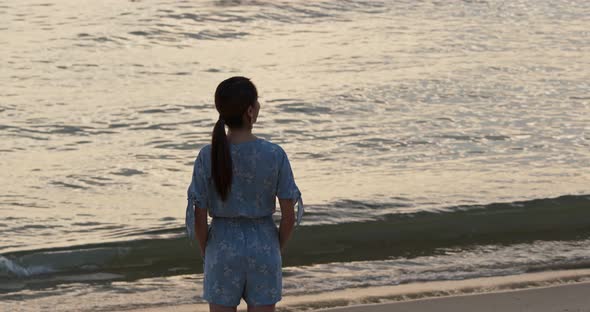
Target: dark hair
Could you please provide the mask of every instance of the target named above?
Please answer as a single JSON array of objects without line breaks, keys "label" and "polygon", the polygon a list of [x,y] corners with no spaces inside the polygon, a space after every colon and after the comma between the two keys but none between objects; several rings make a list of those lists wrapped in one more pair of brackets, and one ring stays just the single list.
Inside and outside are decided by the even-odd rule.
[{"label": "dark hair", "polygon": [[258,98],[257,90],[255,86],[247,77],[235,76],[221,82],[218,86],[215,92],[215,106],[219,114],[219,119],[216,123],[212,133],[211,156],[211,174],[213,178],[217,192],[223,201],[227,199],[231,187],[232,179],[232,163],[229,143],[226,136],[225,127],[226,123],[229,128],[242,128],[244,125],[243,115],[250,106],[255,104]]}]

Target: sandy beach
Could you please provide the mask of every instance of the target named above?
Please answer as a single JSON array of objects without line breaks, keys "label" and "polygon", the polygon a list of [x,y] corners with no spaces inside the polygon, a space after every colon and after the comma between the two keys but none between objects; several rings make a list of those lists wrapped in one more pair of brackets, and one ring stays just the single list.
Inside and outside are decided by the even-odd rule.
[{"label": "sandy beach", "polygon": [[[442,281],[390,286],[342,290],[324,294],[284,297],[278,306],[278,311],[330,311],[334,312],[377,311],[479,311],[483,312],[492,311],[520,312],[525,311],[545,312],[566,311],[590,312],[590,269],[581,269],[533,273],[453,281]],[[206,304],[194,304],[132,310],[136,312],[209,311]],[[237,311],[246,311],[246,306],[243,300]]]},{"label": "sandy beach", "polygon": [[377,312],[394,311],[398,312],[423,311],[427,312],[432,311],[442,312],[461,311],[496,312],[502,311],[507,312],[517,312],[532,311],[536,312],[577,311],[590,311],[590,282],[583,282],[566,285],[528,289],[473,295],[467,295],[428,299],[416,300],[395,303],[353,306],[344,308],[325,309],[319,311],[342,312]]}]

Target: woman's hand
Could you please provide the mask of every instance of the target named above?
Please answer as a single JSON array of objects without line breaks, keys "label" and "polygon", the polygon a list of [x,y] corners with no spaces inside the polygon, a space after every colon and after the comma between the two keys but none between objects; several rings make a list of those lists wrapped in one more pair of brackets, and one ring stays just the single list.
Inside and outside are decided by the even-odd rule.
[{"label": "woman's hand", "polygon": [[200,209],[196,206],[195,213],[195,227],[196,237],[199,243],[202,258],[204,259],[205,255],[205,251],[208,238],[207,210],[208,209]]},{"label": "woman's hand", "polygon": [[280,246],[281,254],[283,254],[285,247],[293,232],[294,228],[295,218],[295,214],[294,210],[295,200],[291,199],[279,199],[279,202],[281,210],[281,218],[279,230],[279,242]]}]

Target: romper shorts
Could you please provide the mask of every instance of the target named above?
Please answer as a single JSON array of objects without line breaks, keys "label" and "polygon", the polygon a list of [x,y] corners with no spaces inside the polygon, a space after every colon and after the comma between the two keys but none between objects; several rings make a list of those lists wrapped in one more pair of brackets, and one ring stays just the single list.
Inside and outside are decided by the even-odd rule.
[{"label": "romper shorts", "polygon": [[209,228],[209,234],[205,251],[203,290],[202,297],[210,303],[233,307],[239,305],[241,298],[245,300],[247,304],[253,306],[274,304],[281,300],[282,290],[282,260],[281,256],[278,229],[271,216],[257,218],[240,217],[232,218],[214,217]]}]

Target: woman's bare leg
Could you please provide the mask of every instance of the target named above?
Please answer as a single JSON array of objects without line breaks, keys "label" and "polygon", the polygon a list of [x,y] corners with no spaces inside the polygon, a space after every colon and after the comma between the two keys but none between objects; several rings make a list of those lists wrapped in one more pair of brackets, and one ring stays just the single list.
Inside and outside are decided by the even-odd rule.
[{"label": "woman's bare leg", "polygon": [[248,305],[247,310],[249,312],[274,312],[275,310],[275,304],[271,304],[273,305],[266,305],[254,306]]},{"label": "woman's bare leg", "polygon": [[209,305],[210,309],[210,312],[235,312],[237,311],[237,307],[229,307],[210,303]]}]

